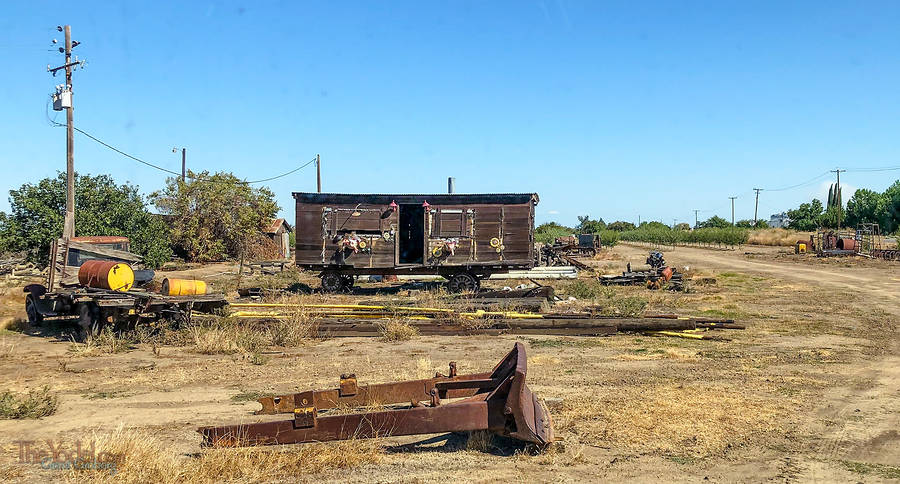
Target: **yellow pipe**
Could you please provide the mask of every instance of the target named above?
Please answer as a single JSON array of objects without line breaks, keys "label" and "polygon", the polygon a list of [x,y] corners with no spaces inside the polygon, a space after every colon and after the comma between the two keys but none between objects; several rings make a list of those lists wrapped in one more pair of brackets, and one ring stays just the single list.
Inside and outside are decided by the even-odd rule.
[{"label": "yellow pipe", "polygon": [[701,334],[684,333],[672,331],[655,331],[651,332],[648,332],[648,334],[656,336],[667,336],[683,338],[688,339],[703,339],[703,335]]},{"label": "yellow pipe", "polygon": [[[290,315],[275,313],[253,312],[235,312],[229,316],[241,319],[263,318],[282,319],[293,317]],[[343,315],[357,319],[390,319],[391,315],[371,314],[361,314],[357,315]],[[432,320],[435,319],[424,316],[409,316],[404,319],[419,320]]]},{"label": "yellow pipe", "polygon": [[268,307],[295,308],[337,309],[357,309],[380,310],[400,310],[418,312],[439,312],[450,313],[456,311],[452,309],[440,308],[428,308],[400,306],[396,307],[388,306],[364,305],[342,304],[293,304],[271,303],[233,303],[229,306],[241,308]]}]

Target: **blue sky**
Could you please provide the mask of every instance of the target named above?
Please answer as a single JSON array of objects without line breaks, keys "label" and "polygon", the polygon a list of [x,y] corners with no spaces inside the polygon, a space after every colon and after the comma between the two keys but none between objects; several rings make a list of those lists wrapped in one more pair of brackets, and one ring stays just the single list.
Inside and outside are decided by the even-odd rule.
[{"label": "blue sky", "polygon": [[[65,168],[65,131],[47,122],[46,103],[53,86],[62,81],[47,74],[46,65],[62,63],[49,41],[63,38],[56,25],[71,23],[78,56],[89,63],[75,74],[75,125],[124,151],[179,172],[180,158],[171,148],[187,146],[190,169],[228,170],[247,180],[288,172],[321,152],[325,192],[445,192],[447,176],[456,176],[457,192],[539,192],[538,220],[575,224],[577,215],[627,220],[693,221],[695,208],[730,219],[729,196],[737,195],[736,218],[753,218],[753,187],[774,189],[810,182],[790,190],[762,192],[759,206],[765,216],[827,193],[829,177],[813,178],[833,168],[900,167],[900,2],[863,2],[618,2],[548,0],[508,2],[79,2],[7,2],[0,23],[0,162],[3,192]],[[77,171],[109,174],[149,192],[163,185],[166,174],[128,160],[76,133],[75,158]],[[291,191],[315,191],[313,166],[270,183],[286,216],[293,218]],[[855,186],[882,190],[900,176],[900,171],[842,173],[845,201]],[[10,208],[2,196],[0,210]]]}]

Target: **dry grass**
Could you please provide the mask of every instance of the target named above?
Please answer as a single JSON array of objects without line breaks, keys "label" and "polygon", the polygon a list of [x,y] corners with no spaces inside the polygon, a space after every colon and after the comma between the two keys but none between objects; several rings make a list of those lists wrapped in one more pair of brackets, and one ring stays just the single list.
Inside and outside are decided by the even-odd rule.
[{"label": "dry grass", "polygon": [[381,333],[383,341],[394,342],[406,341],[418,336],[419,332],[417,328],[405,320],[397,318],[393,318],[377,323],[380,334]]},{"label": "dry grass", "polygon": [[752,230],[749,235],[748,244],[768,246],[793,246],[799,240],[808,240],[811,232],[802,232],[780,228],[771,228],[769,229],[762,229]]},{"label": "dry grass", "polygon": [[39,389],[32,390],[25,394],[20,394],[9,391],[0,392],[0,419],[13,419],[38,418],[51,415],[56,411],[58,404],[58,399],[55,395],[51,393],[49,387],[46,386]]},{"label": "dry grass", "polygon": [[277,319],[268,329],[272,345],[283,347],[289,347],[298,346],[318,336],[318,332],[320,317],[304,310],[298,310],[289,314],[287,318]]},{"label": "dry grass", "polygon": [[465,447],[466,450],[478,452],[487,452],[494,447],[493,440],[494,442],[494,433],[486,430],[469,431]]},{"label": "dry grass", "polygon": [[11,342],[0,341],[0,358],[11,358],[13,355],[15,350],[16,344]]},{"label": "dry grass", "polygon": [[0,481],[7,482],[11,482],[24,476],[24,470],[22,465],[11,464],[5,463],[0,463]]},{"label": "dry grass", "polygon": [[181,457],[167,445],[149,432],[119,427],[114,433],[94,436],[99,463],[108,465],[106,469],[72,470],[65,476],[72,482],[139,482],[170,483],[266,482],[297,479],[302,476],[338,469],[346,469],[377,462],[384,456],[378,440],[350,440],[327,444],[308,444],[278,448],[253,447],[245,448],[216,448],[205,450],[189,459]]},{"label": "dry grass", "polygon": [[749,443],[757,434],[781,431],[778,421],[785,411],[775,403],[731,390],[710,385],[670,385],[648,387],[634,386],[616,389],[605,395],[586,395],[564,400],[554,416],[558,432],[573,432],[583,444],[610,446],[636,452],[647,452],[702,457],[723,454],[727,449]]},{"label": "dry grass", "polygon": [[187,330],[196,352],[204,354],[217,354],[254,353],[266,345],[264,332],[227,320],[218,320],[210,323],[195,323],[188,327]]},{"label": "dry grass", "polygon": [[83,343],[78,343],[73,340],[69,347],[68,351],[74,356],[85,357],[107,354],[112,354],[124,352],[134,348],[133,341],[130,334],[116,334],[111,327],[107,327],[96,336],[90,337]]}]

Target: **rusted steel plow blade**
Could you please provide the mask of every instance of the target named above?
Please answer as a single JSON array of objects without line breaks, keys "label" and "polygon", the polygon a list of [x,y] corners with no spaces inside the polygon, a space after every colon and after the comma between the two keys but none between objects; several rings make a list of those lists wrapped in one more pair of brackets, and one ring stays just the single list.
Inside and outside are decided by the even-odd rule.
[{"label": "rusted steel plow blade", "polygon": [[[434,378],[376,385],[358,386],[354,375],[342,376],[339,390],[311,391],[278,397],[260,399],[263,408],[258,414],[293,413],[294,419],[251,424],[200,428],[204,445],[229,446],[282,444],[363,438],[483,430],[535,444],[546,445],[553,441],[552,421],[548,411],[526,385],[526,357],[524,345],[516,343],[512,351],[489,373],[455,375],[455,364],[451,363],[449,376],[438,375]],[[347,406],[392,405],[405,404],[403,408],[339,415],[319,415],[320,411]]]}]

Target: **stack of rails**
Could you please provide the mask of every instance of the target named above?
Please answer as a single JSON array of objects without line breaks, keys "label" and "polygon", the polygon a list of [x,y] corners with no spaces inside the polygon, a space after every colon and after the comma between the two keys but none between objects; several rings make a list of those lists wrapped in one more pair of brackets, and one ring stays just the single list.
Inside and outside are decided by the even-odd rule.
[{"label": "stack of rails", "polygon": [[526,334],[580,336],[598,336],[624,332],[688,331],[715,329],[744,329],[742,325],[735,324],[733,320],[721,320],[663,315],[630,318],[597,316],[589,313],[551,313],[545,314],[502,311],[460,311],[456,309],[403,306],[357,305],[251,303],[237,303],[230,306],[237,311],[231,312],[231,317],[262,321],[289,318],[298,311],[319,316],[318,331],[320,335],[332,337],[380,336],[384,320],[401,318],[417,329],[421,335]]}]

